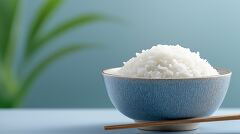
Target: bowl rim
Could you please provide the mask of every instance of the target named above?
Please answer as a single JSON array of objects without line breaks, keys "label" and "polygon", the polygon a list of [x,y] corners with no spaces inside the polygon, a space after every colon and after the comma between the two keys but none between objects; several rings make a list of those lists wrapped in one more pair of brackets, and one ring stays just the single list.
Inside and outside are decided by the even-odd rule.
[{"label": "bowl rim", "polygon": [[103,69],[102,71],[102,75],[105,76],[109,76],[117,78],[133,79],[142,80],[187,80],[202,79],[217,78],[222,77],[231,76],[232,73],[233,72],[228,69],[219,67],[214,68],[218,71],[222,71],[223,73],[218,75],[214,75],[201,77],[197,77],[183,78],[152,78],[136,77],[132,77],[126,76],[110,73],[107,71],[115,69],[119,69],[122,67],[115,67],[113,68]]}]

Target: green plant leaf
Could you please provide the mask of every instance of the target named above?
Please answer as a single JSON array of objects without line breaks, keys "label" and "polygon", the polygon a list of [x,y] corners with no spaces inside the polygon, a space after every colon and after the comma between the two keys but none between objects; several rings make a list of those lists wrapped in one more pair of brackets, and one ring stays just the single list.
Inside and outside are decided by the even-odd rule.
[{"label": "green plant leaf", "polygon": [[18,23],[18,18],[19,0],[10,0],[8,1],[1,1],[2,6],[3,6],[1,10],[2,11],[1,15],[5,15],[3,20],[2,21],[2,28],[3,28],[1,32],[1,51],[2,49],[1,56],[1,72],[1,79],[0,79],[3,84],[5,88],[4,89],[5,91],[12,95],[16,92],[18,88],[17,85],[17,79],[15,75],[13,75],[14,71],[13,72],[13,67],[12,63],[13,63],[15,57],[15,53],[16,49],[15,49],[17,37]]},{"label": "green plant leaf", "polygon": [[[5,49],[5,53],[4,57],[5,63],[4,63],[7,68],[11,68],[12,66],[12,62],[14,61],[16,50],[16,43],[18,38],[19,28],[18,30],[19,26],[19,0],[14,0],[12,1],[13,7],[13,12],[11,18],[11,25],[9,30],[8,28],[9,34],[9,35],[6,48]],[[10,71],[12,71],[11,69]]]},{"label": "green plant leaf", "polygon": [[31,49],[30,51],[29,49],[29,53],[28,57],[32,57],[32,53],[33,54],[37,51],[43,47],[51,40],[67,32],[78,26],[83,26],[87,24],[102,20],[106,19],[107,17],[97,14],[84,14],[86,15],[81,15],[74,18],[61,24],[51,31],[46,34],[43,35],[43,37],[41,37],[38,39],[35,40],[37,41],[33,43]]},{"label": "green plant leaf", "polygon": [[62,0],[45,0],[45,2],[40,8],[37,14],[36,16],[35,14],[36,17],[32,23],[32,24],[29,31],[27,39],[26,52],[27,53],[29,53],[30,48],[32,44],[31,44],[32,42],[35,38],[38,33],[42,28],[42,27],[46,22],[51,14],[55,11],[56,11],[57,7],[61,4]]},{"label": "green plant leaf", "polygon": [[90,47],[86,45],[70,45],[61,49],[60,49],[46,58],[46,59],[39,63],[29,74],[23,82],[23,84],[20,89],[19,92],[16,97],[16,98],[15,102],[17,106],[17,104],[25,95],[30,88],[33,83],[42,72],[51,64],[61,58],[65,56],[74,52],[76,52],[85,48],[86,48]]},{"label": "green plant leaf", "polygon": [[19,1],[20,0],[0,0],[0,12],[1,20],[0,38],[0,46],[1,60],[3,63],[3,59],[8,51],[7,52],[8,47],[10,47],[9,45],[12,40],[12,34],[14,26],[13,26],[15,22],[14,21],[16,17],[17,8]]},{"label": "green plant leaf", "polygon": [[0,27],[0,55],[1,53],[0,57],[0,59],[1,57],[0,62],[3,62],[3,57],[5,56],[3,56],[5,52],[5,48],[7,43],[9,31],[8,30],[9,26],[10,27],[8,22],[10,21],[9,18],[11,13],[7,10],[10,10],[9,6],[10,6],[9,2],[8,1],[0,0],[0,20],[1,18]]},{"label": "green plant leaf", "polygon": [[[2,53],[3,43],[2,45],[3,39],[3,29],[2,31],[3,27],[3,16],[4,15],[0,14],[0,65],[1,67],[1,63],[3,58],[2,59],[3,53],[2,55],[3,51]],[[0,2],[0,4],[1,4],[1,3]],[[1,6],[0,8],[1,9]],[[1,11],[0,12],[1,14]]]}]

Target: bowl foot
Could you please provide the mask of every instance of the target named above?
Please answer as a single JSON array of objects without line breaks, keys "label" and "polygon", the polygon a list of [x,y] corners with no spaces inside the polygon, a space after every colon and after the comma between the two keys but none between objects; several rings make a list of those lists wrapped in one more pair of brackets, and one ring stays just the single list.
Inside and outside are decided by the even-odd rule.
[{"label": "bowl foot", "polygon": [[[198,123],[192,123],[188,124],[175,125],[159,126],[145,127],[141,127],[138,129],[149,131],[190,131],[198,129]],[[142,122],[140,121],[136,121],[135,119],[135,122]]]}]

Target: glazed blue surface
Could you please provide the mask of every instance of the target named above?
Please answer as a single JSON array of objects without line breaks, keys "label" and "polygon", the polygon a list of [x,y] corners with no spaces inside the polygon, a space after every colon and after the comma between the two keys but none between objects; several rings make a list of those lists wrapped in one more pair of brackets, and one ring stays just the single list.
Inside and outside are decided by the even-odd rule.
[{"label": "glazed blue surface", "polygon": [[229,72],[218,70],[223,74],[216,77],[203,78],[191,79],[148,79],[130,78],[115,76],[110,74],[103,73],[105,83],[108,94],[114,106],[122,113],[126,116],[135,120],[157,120],[168,119],[187,118],[207,116],[215,112],[219,108],[223,101],[229,86],[230,81],[231,73]]}]

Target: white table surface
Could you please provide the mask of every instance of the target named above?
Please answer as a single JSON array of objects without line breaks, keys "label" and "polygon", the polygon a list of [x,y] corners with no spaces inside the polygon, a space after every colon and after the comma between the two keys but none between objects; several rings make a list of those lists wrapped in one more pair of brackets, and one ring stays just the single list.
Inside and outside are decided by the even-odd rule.
[{"label": "white table surface", "polygon": [[[117,111],[113,109],[56,109],[52,110],[48,109],[0,109],[0,134],[121,134],[154,134],[158,133],[160,134],[164,133],[173,134],[180,134],[184,133],[191,134],[202,134],[200,133],[209,134],[240,134],[240,121],[217,122],[213,123],[204,123],[200,124],[199,129],[194,131],[182,132],[166,132],[150,131],[146,131],[135,129],[130,129],[107,131],[103,130],[103,126],[108,124],[130,123],[134,121],[124,116]],[[215,114],[223,114],[240,113],[240,109],[221,109]]]}]

